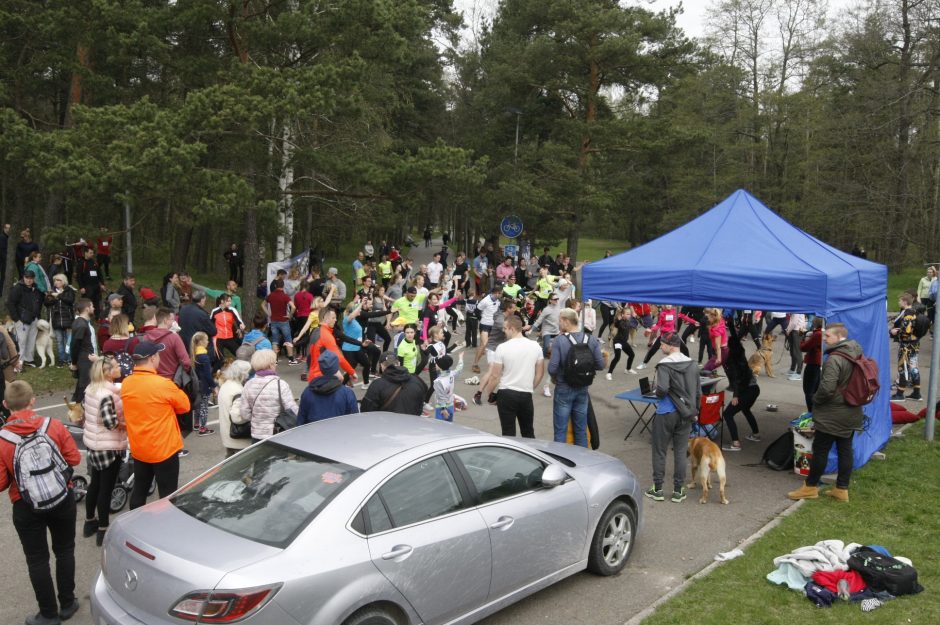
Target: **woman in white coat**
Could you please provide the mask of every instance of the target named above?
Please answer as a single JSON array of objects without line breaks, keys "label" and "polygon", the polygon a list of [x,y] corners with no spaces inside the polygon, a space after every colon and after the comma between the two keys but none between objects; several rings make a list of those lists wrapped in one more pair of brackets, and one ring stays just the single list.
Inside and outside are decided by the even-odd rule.
[{"label": "woman in white coat", "polygon": [[219,428],[223,445],[226,450],[226,458],[249,446],[252,442],[250,436],[243,438],[231,438],[231,427],[233,423],[240,424],[249,423],[250,419],[246,414],[243,418],[241,408],[241,397],[244,385],[251,371],[250,363],[240,360],[235,360],[221,372],[223,382],[218,392]]}]

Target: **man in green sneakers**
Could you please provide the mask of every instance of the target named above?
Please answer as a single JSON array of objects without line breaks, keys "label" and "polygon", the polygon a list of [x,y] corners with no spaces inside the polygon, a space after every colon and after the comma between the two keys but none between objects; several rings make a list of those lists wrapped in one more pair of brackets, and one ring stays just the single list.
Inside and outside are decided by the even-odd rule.
[{"label": "man in green sneakers", "polygon": [[665,355],[656,368],[656,382],[655,391],[658,399],[652,425],[652,447],[653,485],[644,494],[655,501],[664,501],[663,485],[667,452],[671,441],[673,447],[674,459],[673,481],[674,485],[671,501],[679,503],[686,499],[686,455],[691,427],[699,409],[701,390],[697,367],[689,357],[680,352],[681,340],[676,333],[666,333],[661,340],[661,349]]}]

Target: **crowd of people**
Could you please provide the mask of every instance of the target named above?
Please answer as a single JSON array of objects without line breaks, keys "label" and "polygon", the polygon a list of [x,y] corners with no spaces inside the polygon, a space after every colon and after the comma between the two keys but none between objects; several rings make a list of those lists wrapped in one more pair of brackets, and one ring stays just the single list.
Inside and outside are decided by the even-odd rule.
[{"label": "crowd of people", "polygon": [[[51,323],[58,366],[69,366],[76,380],[72,400],[84,406],[84,440],[91,477],[82,532],[101,541],[109,523],[108,500],[123,461],[131,457],[135,479],[130,508],[143,505],[152,481],[162,497],[178,487],[179,458],[186,455],[181,430],[211,437],[209,407],[217,404],[220,445],[228,456],[285,428],[360,411],[391,411],[452,421],[465,403],[455,392],[465,359],[479,389],[470,401],[496,405],[502,435],[535,437],[533,394],[551,397],[553,440],[589,447],[590,387],[596,373],[637,375],[661,352],[655,375],[657,402],[653,433],[653,483],[646,495],[661,501],[667,449],[672,445],[675,457],[673,502],[685,499],[685,448],[701,391],[698,374],[727,376],[732,398],[722,414],[731,435],[728,452],[742,449],[735,416],[742,413],[751,429],[745,440],[760,441],[759,426],[751,410],[761,393],[743,344],[783,333],[790,354],[789,380],[802,381],[807,410],[837,402],[831,389],[847,374],[844,366],[827,378],[822,352],[848,345],[846,329],[804,314],[707,308],[636,302],[581,301],[576,293],[581,266],[547,248],[522,260],[502,254],[496,240],[484,241],[470,254],[449,252],[449,236],[428,264],[415,263],[394,244],[367,242],[352,261],[349,286],[336,267],[311,266],[309,274],[288,282],[286,270],[258,287],[259,309],[249,320],[242,317],[243,260],[236,243],[224,252],[230,279],[217,291],[195,283],[185,271],[167,273],[158,290],[136,284],[135,275],[125,272],[117,286],[110,280],[111,235],[103,228],[96,242],[69,244],[69,255],[54,254],[49,265],[26,229],[16,250],[18,280],[7,297],[14,334],[0,328],[0,360],[12,376],[33,363],[39,320]],[[892,331],[900,345],[898,396],[920,399],[916,352],[924,313],[914,306],[931,306],[936,290],[936,270],[924,288],[901,297],[901,312]],[[4,406],[24,436],[48,423],[33,412],[34,398],[25,382],[10,383]],[[36,592],[43,618],[66,615],[75,597],[60,587],[58,609],[45,586],[49,563],[37,563]],[[823,410],[820,458],[826,443],[849,455],[855,412],[847,425],[837,417],[827,421]],[[74,440],[51,427],[65,461],[72,465]],[[816,462],[804,489],[790,496],[813,496],[820,470]],[[294,374],[308,383],[297,401],[287,380]],[[839,487],[846,497],[851,463],[840,463]],[[38,519],[21,510],[24,525]],[[432,244],[430,229],[424,230],[425,247]],[[365,391],[357,401],[354,386]]]}]

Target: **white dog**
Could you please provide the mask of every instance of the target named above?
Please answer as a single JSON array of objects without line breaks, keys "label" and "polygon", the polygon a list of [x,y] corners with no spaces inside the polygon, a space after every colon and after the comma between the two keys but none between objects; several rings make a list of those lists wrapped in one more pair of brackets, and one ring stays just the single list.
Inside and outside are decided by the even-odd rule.
[{"label": "white dog", "polygon": [[52,339],[51,326],[47,320],[41,319],[37,322],[37,334],[35,342],[35,350],[40,362],[39,368],[44,368],[48,357],[50,367],[55,364],[55,356]]}]

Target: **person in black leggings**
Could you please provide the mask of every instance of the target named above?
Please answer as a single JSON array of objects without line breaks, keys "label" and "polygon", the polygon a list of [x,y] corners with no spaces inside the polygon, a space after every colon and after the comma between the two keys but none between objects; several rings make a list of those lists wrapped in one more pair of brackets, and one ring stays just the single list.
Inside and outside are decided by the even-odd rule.
[{"label": "person in black leggings", "polygon": [[727,425],[731,439],[731,443],[723,448],[727,451],[741,451],[741,446],[737,426],[733,417],[738,413],[743,413],[752,431],[747,438],[752,441],[760,441],[758,424],[751,410],[760,394],[760,388],[757,381],[748,365],[744,348],[736,334],[730,333],[728,343],[728,359],[724,364],[724,368],[729,380],[729,387],[733,394],[731,401],[723,413],[723,418]]},{"label": "person in black leggings", "polygon": [[635,353],[630,343],[631,335],[639,323],[633,316],[633,310],[628,306],[623,306],[611,324],[611,336],[614,348],[614,356],[611,360],[606,377],[608,380],[612,379],[613,372],[621,357],[622,351],[627,353],[627,363],[625,369],[626,373],[636,373],[633,369],[633,364]]}]

